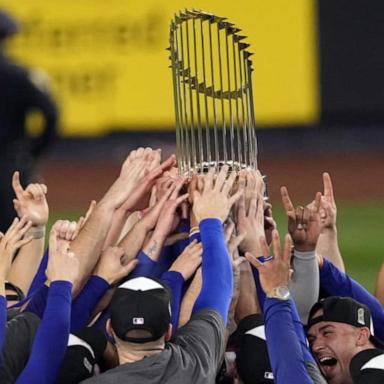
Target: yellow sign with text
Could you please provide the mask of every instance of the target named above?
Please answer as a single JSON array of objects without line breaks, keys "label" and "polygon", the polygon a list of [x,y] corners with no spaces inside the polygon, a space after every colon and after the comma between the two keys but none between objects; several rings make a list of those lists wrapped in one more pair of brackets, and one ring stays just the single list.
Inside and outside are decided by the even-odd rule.
[{"label": "yellow sign with text", "polygon": [[194,8],[224,16],[241,28],[251,46],[254,71],[253,84],[257,124],[265,125],[303,124],[315,122],[319,114],[317,67],[317,52],[315,6],[314,0],[238,0],[234,1],[172,0],[165,1],[153,0],[80,0],[33,0],[3,0],[0,4],[22,23],[21,33],[10,42],[10,53],[26,66],[43,70],[50,76],[53,91],[60,106],[63,133],[68,136],[103,134],[112,130],[162,129],[174,127],[173,94],[171,72],[169,68],[168,36],[170,20],[179,9]]}]

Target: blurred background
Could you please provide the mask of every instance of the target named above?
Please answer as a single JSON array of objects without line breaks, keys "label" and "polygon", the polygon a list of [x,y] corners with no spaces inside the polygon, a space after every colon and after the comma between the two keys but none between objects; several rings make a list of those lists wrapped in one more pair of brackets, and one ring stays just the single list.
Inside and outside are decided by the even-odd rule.
[{"label": "blurred background", "polygon": [[[357,0],[238,0],[234,1],[180,0],[80,0],[0,0],[0,7],[10,13],[19,23],[20,31],[7,44],[9,55],[19,63],[33,70],[36,81],[47,85],[60,110],[59,138],[39,161],[38,175],[48,186],[48,197],[53,218],[77,217],[86,209],[91,199],[98,199],[118,174],[120,163],[130,150],[138,146],[161,147],[165,156],[175,151],[173,96],[168,47],[169,23],[175,12],[185,8],[197,8],[223,16],[240,27],[251,45],[254,66],[253,81],[258,137],[260,170],[267,175],[269,192],[282,233],[286,227],[279,196],[279,187],[286,184],[296,205],[311,202],[317,190],[322,190],[322,172],[328,171],[333,178],[336,201],[338,205],[338,228],[342,253],[349,273],[372,291],[378,269],[383,259],[384,237],[384,2],[380,0],[361,1]],[[26,119],[30,136],[39,135],[43,124],[41,114],[32,111]]]}]

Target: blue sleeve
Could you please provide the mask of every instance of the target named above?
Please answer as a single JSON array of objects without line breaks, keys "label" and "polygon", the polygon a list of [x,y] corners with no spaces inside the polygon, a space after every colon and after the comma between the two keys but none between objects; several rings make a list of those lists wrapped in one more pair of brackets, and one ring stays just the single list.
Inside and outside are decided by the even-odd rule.
[{"label": "blue sleeve", "polygon": [[86,326],[89,319],[90,319],[92,312],[96,305],[105,293],[109,288],[110,286],[105,280],[98,276],[92,275],[87,283],[72,304],[71,319],[71,332],[76,331]]},{"label": "blue sleeve", "polygon": [[29,312],[35,313],[38,317],[42,318],[46,307],[47,300],[49,289],[44,283],[41,287],[34,291],[24,311]]},{"label": "blue sleeve", "polygon": [[160,276],[169,269],[172,264],[177,257],[178,255],[176,242],[176,244],[164,246],[163,247],[161,251],[159,259],[157,263],[156,270],[156,276]]},{"label": "blue sleeve", "polygon": [[383,307],[379,301],[362,286],[346,274],[342,272],[328,260],[324,258],[324,262],[323,266],[320,270],[320,287],[328,296],[340,296],[351,297],[361,303],[367,305],[371,313],[375,334],[380,339],[384,339],[384,314]]},{"label": "blue sleeve", "polygon": [[228,311],[233,291],[233,276],[231,260],[227,250],[222,225],[220,219],[205,219],[200,222],[200,234],[203,246],[202,267],[202,285],[200,293],[195,302],[192,313],[202,309],[213,309],[220,313],[226,325],[227,319]]},{"label": "blue sleeve", "polygon": [[314,384],[308,373],[305,364],[301,343],[296,331],[292,316],[292,308],[294,304],[292,300],[285,301],[276,299],[266,298],[264,305],[264,310],[265,328],[268,352],[275,380],[276,383],[293,384]]},{"label": "blue sleeve", "polygon": [[256,292],[258,299],[260,307],[261,308],[263,308],[266,297],[266,296],[261,286],[258,269],[251,265],[251,267],[255,283],[256,288]]},{"label": "blue sleeve", "polygon": [[128,278],[130,279],[138,277],[155,277],[159,276],[157,270],[158,263],[149,258],[143,251],[140,251],[137,257],[137,259],[139,262],[135,269],[130,273]]},{"label": "blue sleeve", "polygon": [[53,281],[50,286],[48,296],[46,309],[35,336],[30,357],[25,368],[17,379],[16,384],[54,384],[66,351],[70,328],[71,298],[72,283],[65,281]]},{"label": "blue sleeve", "polygon": [[186,232],[184,233],[188,233],[190,229],[190,221],[189,217],[186,219],[181,219],[179,226],[178,232],[181,233]]},{"label": "blue sleeve", "polygon": [[187,238],[179,240],[172,245],[168,245],[163,247],[159,258],[157,267],[156,272],[157,276],[161,276],[162,273],[166,272],[177,258],[191,242],[195,239],[200,243],[200,234],[201,233],[197,232]]},{"label": "blue sleeve", "polygon": [[185,282],[183,276],[179,272],[173,271],[167,271],[161,276],[161,280],[171,289],[172,294],[171,309],[172,324],[173,334],[177,329],[179,320],[180,308]]},{"label": "blue sleeve", "polygon": [[[7,316],[7,301],[5,297],[4,296],[0,296],[0,352],[3,348],[6,330]],[[2,364],[2,361],[0,361],[0,368]]]},{"label": "blue sleeve", "polygon": [[48,260],[49,249],[48,248],[45,252],[43,257],[41,261],[37,272],[32,282],[29,290],[27,296],[31,295],[32,293],[38,289],[45,283],[46,279],[45,271],[46,271]]},{"label": "blue sleeve", "polygon": [[189,244],[189,238],[178,240],[178,241],[171,245],[164,246],[161,251],[160,257],[159,257],[157,269],[156,271],[158,276],[161,276],[162,273],[166,272],[177,258],[183,251],[185,247]]},{"label": "blue sleeve", "polygon": [[108,305],[102,312],[98,318],[91,327],[99,330],[111,341],[112,341],[111,337],[108,333],[106,329],[106,324],[108,320],[110,317],[110,306]]}]

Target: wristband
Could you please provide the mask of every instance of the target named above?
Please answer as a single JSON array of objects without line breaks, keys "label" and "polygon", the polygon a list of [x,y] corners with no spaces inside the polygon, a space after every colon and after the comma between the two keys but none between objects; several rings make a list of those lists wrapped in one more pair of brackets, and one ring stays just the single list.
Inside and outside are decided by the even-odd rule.
[{"label": "wristband", "polygon": [[200,230],[198,226],[195,226],[191,228],[189,232],[189,236],[191,236],[195,234],[200,232]]},{"label": "wristband", "polygon": [[40,239],[44,237],[45,235],[46,228],[45,226],[33,227],[33,226],[26,232],[25,236],[32,236],[34,240],[35,239]]}]

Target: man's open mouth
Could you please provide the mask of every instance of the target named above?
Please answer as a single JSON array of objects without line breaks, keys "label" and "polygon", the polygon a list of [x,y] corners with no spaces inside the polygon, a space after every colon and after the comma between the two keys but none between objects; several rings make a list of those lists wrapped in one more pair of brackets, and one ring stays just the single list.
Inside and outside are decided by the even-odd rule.
[{"label": "man's open mouth", "polygon": [[337,364],[337,360],[334,357],[330,356],[323,356],[318,359],[318,360],[321,366],[333,366]]}]

